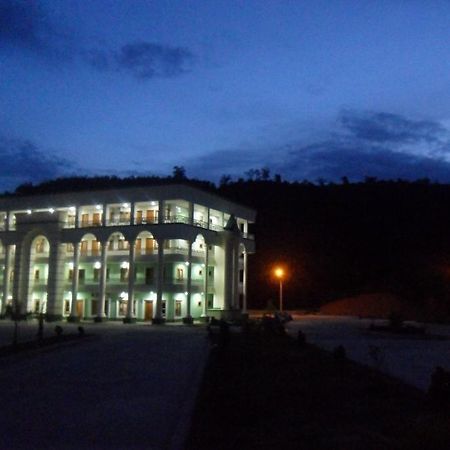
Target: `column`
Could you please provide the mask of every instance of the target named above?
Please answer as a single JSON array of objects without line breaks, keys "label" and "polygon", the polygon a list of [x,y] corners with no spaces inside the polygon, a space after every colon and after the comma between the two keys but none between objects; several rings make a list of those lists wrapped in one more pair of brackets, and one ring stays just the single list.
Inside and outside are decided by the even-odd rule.
[{"label": "column", "polygon": [[107,204],[103,204],[102,207],[102,218],[101,223],[104,228],[106,226],[107,216]]},{"label": "column", "polygon": [[135,223],[135,204],[136,203],[132,202],[130,204],[130,225],[134,225]]},{"label": "column", "polygon": [[246,250],[244,251],[243,272],[243,299],[242,310],[242,314],[247,314],[247,279],[248,259],[247,261],[248,255]]},{"label": "column", "polygon": [[205,240],[205,247],[204,272],[204,292],[202,313],[202,317],[206,317],[207,316],[208,300],[208,275],[209,253],[209,245],[208,245]]},{"label": "column", "polygon": [[5,314],[10,288],[11,261],[12,246],[6,243],[5,248],[5,266],[3,280],[3,298],[1,308],[1,313],[2,317]]},{"label": "column", "polygon": [[16,250],[14,264],[13,302],[13,310],[22,313],[26,310],[29,296],[28,295],[28,290],[30,275],[30,246],[25,244],[20,240],[16,245]]},{"label": "column", "polygon": [[163,323],[164,321],[162,315],[162,303],[164,275],[164,239],[157,239],[158,249],[158,263],[157,286],[157,291],[156,312],[155,316],[152,323]]},{"label": "column", "polygon": [[191,277],[192,273],[192,241],[189,240],[188,243],[189,247],[188,248],[188,255],[187,278],[187,284],[186,288],[187,292],[187,296],[186,300],[187,304],[186,313],[186,317],[182,319],[184,323],[193,323],[193,319],[191,315],[191,299],[192,281]]},{"label": "column", "polygon": [[105,315],[104,308],[105,310],[106,287],[106,283],[107,261],[107,247],[108,241],[102,241],[101,244],[101,257],[100,280],[100,292],[98,304],[97,316],[95,319],[96,322],[100,322],[105,319]]},{"label": "column", "polygon": [[239,268],[240,270],[239,258],[240,254],[239,249],[239,243],[236,242],[233,248],[233,304],[233,308],[240,310],[239,301]]},{"label": "column", "polygon": [[189,215],[188,219],[188,223],[191,225],[193,225],[194,211],[194,203],[190,202],[188,204],[188,215]]},{"label": "column", "polygon": [[134,294],[135,272],[135,241],[129,241],[129,257],[128,280],[128,295],[127,312],[125,320],[124,318],[124,323],[132,323],[136,321],[135,316],[133,312],[134,300]]},{"label": "column", "polygon": [[60,320],[63,314],[63,293],[64,271],[65,249],[64,244],[55,239],[50,241],[49,264],[49,272],[47,290],[47,304],[46,319],[47,321]]},{"label": "column", "polygon": [[158,222],[159,224],[163,224],[165,221],[165,202],[164,200],[160,200],[158,204]]},{"label": "column", "polygon": [[69,322],[77,322],[80,318],[78,317],[77,310],[78,284],[79,286],[79,267],[80,251],[81,243],[79,242],[74,244],[74,257],[73,261],[72,282],[72,297],[71,312],[69,318]]},{"label": "column", "polygon": [[79,228],[80,226],[80,221],[79,212],[80,214],[79,206],[76,206],[75,209],[75,228]]}]

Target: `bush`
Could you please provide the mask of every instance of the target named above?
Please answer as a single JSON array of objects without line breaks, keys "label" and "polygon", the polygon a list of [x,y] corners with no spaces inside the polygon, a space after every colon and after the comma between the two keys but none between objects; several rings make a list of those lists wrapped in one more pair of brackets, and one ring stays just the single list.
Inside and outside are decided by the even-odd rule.
[{"label": "bush", "polygon": [[433,406],[440,408],[450,408],[450,371],[447,371],[441,367],[437,366],[434,371],[431,377],[431,381],[428,393],[429,398]]},{"label": "bush", "polygon": [[301,346],[305,345],[306,341],[306,336],[303,332],[302,330],[298,330],[297,335],[297,342],[299,346]]},{"label": "bush", "polygon": [[346,351],[344,346],[340,345],[334,348],[332,352],[333,358],[338,362],[346,360]]}]

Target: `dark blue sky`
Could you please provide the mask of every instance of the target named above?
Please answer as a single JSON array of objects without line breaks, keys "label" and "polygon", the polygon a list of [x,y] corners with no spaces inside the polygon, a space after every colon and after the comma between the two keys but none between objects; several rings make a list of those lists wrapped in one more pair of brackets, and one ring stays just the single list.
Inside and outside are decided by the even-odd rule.
[{"label": "dark blue sky", "polygon": [[0,0],[0,189],[11,189],[18,183],[71,174],[169,175],[174,165],[184,165],[188,176],[217,180],[224,174],[238,176],[250,169],[265,166],[289,179],[338,179],[344,175],[356,180],[366,176],[413,179],[423,177],[450,182],[450,3],[446,1],[316,1],[204,1],[72,0],[24,1]]}]

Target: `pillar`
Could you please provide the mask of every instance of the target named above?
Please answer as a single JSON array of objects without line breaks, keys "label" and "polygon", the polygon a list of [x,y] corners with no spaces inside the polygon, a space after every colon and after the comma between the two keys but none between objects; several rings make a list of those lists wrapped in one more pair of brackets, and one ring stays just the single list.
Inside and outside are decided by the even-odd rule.
[{"label": "pillar", "polygon": [[16,244],[16,253],[14,263],[14,273],[13,296],[13,311],[24,314],[26,311],[29,295],[28,296],[30,273],[30,245],[24,245],[23,241],[21,241]]},{"label": "pillar", "polygon": [[70,315],[68,319],[71,322],[76,322],[80,320],[80,319],[77,313],[77,299],[78,295],[79,275],[79,267],[80,251],[81,243],[79,242],[74,244],[74,256],[73,263],[72,286],[72,296],[71,311]]},{"label": "pillar", "polygon": [[247,280],[248,260],[248,255],[246,250],[244,251],[243,272],[243,292],[242,290],[243,296],[242,313],[247,315]]},{"label": "pillar", "polygon": [[124,323],[132,323],[136,321],[135,315],[133,311],[134,301],[134,295],[135,273],[135,241],[129,241],[129,257],[128,280],[128,298],[126,318],[124,319]]},{"label": "pillar", "polygon": [[152,323],[158,324],[164,322],[162,315],[162,299],[163,293],[164,271],[164,239],[157,239],[158,249],[158,263],[157,286],[156,313]]},{"label": "pillar", "polygon": [[49,257],[49,272],[47,288],[47,302],[46,321],[60,320],[62,318],[63,308],[63,293],[64,271],[65,245],[56,239],[49,242],[50,246]]},{"label": "pillar", "polygon": [[187,279],[187,284],[186,288],[187,292],[186,305],[186,317],[182,318],[184,323],[193,323],[193,319],[191,315],[191,301],[192,279],[192,241],[189,240],[188,243],[189,247],[188,248],[188,256]]},{"label": "pillar", "polygon": [[104,311],[105,309],[106,287],[107,258],[107,247],[108,241],[102,241],[101,244],[101,257],[100,280],[100,293],[99,297],[97,315],[95,319],[96,322],[100,322],[104,320],[106,316]]},{"label": "pillar", "polygon": [[205,248],[206,246],[205,252],[204,267],[205,265],[204,272],[204,292],[202,313],[202,317],[206,317],[207,316],[208,300],[208,275],[209,253],[209,246],[205,241]]},{"label": "pillar", "polygon": [[5,266],[3,280],[3,298],[1,306],[1,313],[2,317],[5,313],[10,289],[11,262],[12,246],[6,243],[5,248]]}]

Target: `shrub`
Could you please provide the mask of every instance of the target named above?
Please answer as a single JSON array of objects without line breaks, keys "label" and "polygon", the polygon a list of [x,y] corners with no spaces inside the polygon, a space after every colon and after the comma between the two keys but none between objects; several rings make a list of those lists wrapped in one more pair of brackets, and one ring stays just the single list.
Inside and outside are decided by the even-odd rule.
[{"label": "shrub", "polygon": [[447,371],[441,367],[437,366],[434,371],[431,377],[431,381],[428,393],[429,398],[433,406],[441,408],[450,408],[450,371]]},{"label": "shrub", "polygon": [[337,362],[344,361],[346,358],[346,351],[344,346],[343,345],[339,345],[334,348],[332,352],[333,357]]}]

